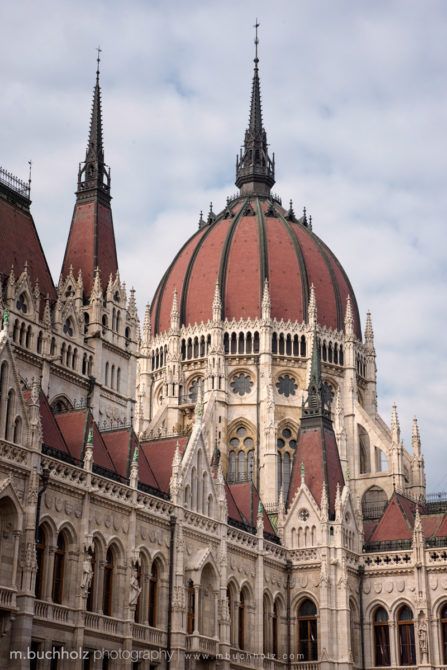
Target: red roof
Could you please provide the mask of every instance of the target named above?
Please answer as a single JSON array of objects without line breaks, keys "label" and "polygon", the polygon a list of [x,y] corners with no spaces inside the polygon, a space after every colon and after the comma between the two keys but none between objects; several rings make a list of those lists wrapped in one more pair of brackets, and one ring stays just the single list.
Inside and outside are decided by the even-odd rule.
[{"label": "red roof", "polygon": [[22,272],[26,262],[28,266],[28,271],[32,282],[38,279],[42,297],[48,294],[51,300],[56,300],[56,292],[51,275],[39,238],[31,213],[25,209],[19,207],[3,198],[0,193],[0,273],[8,276],[13,265],[16,277]]},{"label": "red roof", "polygon": [[93,425],[93,460],[96,465],[111,471],[117,474],[120,474],[111,456],[103,439],[102,435],[87,409],[82,409],[59,413],[55,416],[65,441],[72,455],[79,460],[83,460],[84,448],[87,440],[90,427]]},{"label": "red roof", "polygon": [[296,452],[293,463],[291,477],[287,499],[287,508],[290,506],[301,483],[301,464],[304,465],[305,482],[318,505],[320,504],[323,488],[323,481],[326,481],[329,509],[332,515],[335,510],[335,502],[337,483],[342,490],[344,483],[344,478],[341,466],[335,435],[332,429],[322,425],[315,427],[305,427],[306,418],[303,418],[298,435]]},{"label": "red roof", "polygon": [[151,311],[153,333],[164,332],[170,328],[170,317],[174,288],[178,294],[181,323],[185,325],[209,321],[212,315],[212,305],[216,280],[220,283],[224,319],[260,318],[264,280],[268,278],[271,297],[271,310],[272,318],[296,321],[305,321],[311,283],[315,286],[319,323],[343,331],[347,296],[351,297],[356,333],[361,338],[360,323],[356,299],[346,275],[335,256],[311,230],[300,222],[287,220],[287,212],[275,202],[275,213],[271,216],[269,210],[270,200],[253,196],[248,199],[248,212],[245,198],[240,198],[229,206],[234,216],[229,216],[227,210],[218,215],[214,223],[202,227],[184,245],[165,274],[155,293]]},{"label": "red roof", "polygon": [[85,294],[90,295],[96,268],[100,268],[103,289],[107,283],[111,273],[114,277],[118,269],[112,214],[110,206],[104,204],[93,198],[85,202],[77,202],[75,206],[62,268],[62,276],[67,276],[72,265],[75,277],[81,269]]},{"label": "red roof", "polygon": [[[257,524],[257,517],[260,498],[259,494],[252,482],[241,482],[239,483],[227,484],[226,489],[227,495],[228,517],[240,523],[255,528]],[[275,536],[276,534],[264,507],[263,511],[264,527],[264,531]]]},{"label": "red roof", "polygon": [[169,493],[169,487],[172,471],[172,463],[176,448],[177,441],[182,454],[188,441],[188,437],[174,437],[172,438],[164,438],[140,443],[140,459],[142,454],[149,463],[155,479],[158,483],[158,488],[165,493]]}]

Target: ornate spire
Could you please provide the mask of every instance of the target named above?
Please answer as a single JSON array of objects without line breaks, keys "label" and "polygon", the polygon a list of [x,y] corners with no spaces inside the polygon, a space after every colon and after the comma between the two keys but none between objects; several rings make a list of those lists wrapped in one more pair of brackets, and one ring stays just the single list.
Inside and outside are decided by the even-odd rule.
[{"label": "ornate spire", "polygon": [[418,418],[414,417],[412,427],[412,446],[413,452],[417,457],[421,457],[421,442],[419,429],[417,419]]},{"label": "ornate spire", "polygon": [[392,407],[391,420],[391,433],[393,445],[394,444],[398,446],[400,445],[400,426],[398,417],[397,408],[395,402]]},{"label": "ornate spire", "polygon": [[178,307],[177,293],[177,289],[175,287],[173,295],[173,299],[171,311],[171,330],[176,331],[180,328],[180,323]]},{"label": "ornate spire", "polygon": [[250,194],[269,195],[271,188],[275,184],[274,169],[274,154],[271,160],[268,154],[267,134],[263,126],[259,72],[258,65],[259,61],[258,54],[258,28],[260,24],[256,19],[255,30],[255,54],[249,122],[245,135],[244,144],[236,161],[236,186],[240,188],[242,195]]},{"label": "ornate spire", "polygon": [[316,299],[314,285],[312,282],[310,290],[310,294],[308,306],[308,323],[315,327],[317,322],[317,310]]},{"label": "ornate spire", "polygon": [[369,352],[375,353],[374,344],[374,333],[372,324],[372,320],[370,311],[368,311],[367,314],[364,333],[365,339],[365,345]]},{"label": "ornate spire", "polygon": [[354,321],[352,311],[351,300],[349,294],[347,298],[345,317],[344,325],[345,327],[345,333],[348,335],[354,335]]},{"label": "ornate spire", "polygon": [[268,279],[265,277],[262,304],[262,319],[266,321],[270,320],[271,316],[271,301],[269,287]]},{"label": "ornate spire", "polygon": [[101,49],[98,48],[96,79],[93,96],[88,143],[86,154],[85,162],[80,164],[78,175],[78,198],[87,197],[93,191],[98,191],[105,195],[110,201],[110,169],[105,165],[104,158],[102,123],[101,96],[101,91],[99,81],[99,66]]},{"label": "ornate spire", "polygon": [[221,320],[222,312],[222,303],[221,299],[220,290],[219,280],[217,279],[216,281],[214,295],[213,299],[212,308],[213,322],[217,322]]}]

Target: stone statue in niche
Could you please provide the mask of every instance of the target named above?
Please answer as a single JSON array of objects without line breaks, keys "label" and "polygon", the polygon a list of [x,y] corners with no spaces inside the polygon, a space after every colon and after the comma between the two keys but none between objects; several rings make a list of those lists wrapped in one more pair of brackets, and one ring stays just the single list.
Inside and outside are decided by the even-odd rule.
[{"label": "stone statue in niche", "polygon": [[130,582],[129,607],[135,607],[138,601],[139,596],[141,591],[141,587],[139,582],[137,565],[135,564],[132,569],[132,573]]},{"label": "stone statue in niche", "polygon": [[91,553],[87,550],[84,551],[83,572],[81,582],[81,589],[82,593],[85,597],[87,596],[92,582],[93,574],[92,561],[92,557]]}]

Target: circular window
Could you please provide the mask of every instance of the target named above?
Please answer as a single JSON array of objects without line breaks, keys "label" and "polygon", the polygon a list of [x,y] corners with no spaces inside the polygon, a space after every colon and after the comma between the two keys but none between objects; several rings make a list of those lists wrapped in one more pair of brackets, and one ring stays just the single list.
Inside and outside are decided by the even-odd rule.
[{"label": "circular window", "polygon": [[253,386],[253,382],[248,374],[244,373],[241,373],[234,376],[230,383],[231,388],[234,394],[239,394],[241,397],[250,392]]},{"label": "circular window", "polygon": [[244,446],[245,448],[250,449],[254,447],[254,443],[252,438],[248,437],[244,439]]},{"label": "circular window", "polygon": [[279,394],[288,397],[291,395],[295,395],[296,391],[298,387],[294,378],[287,374],[281,375],[276,383],[276,387]]},{"label": "circular window", "polygon": [[27,313],[28,309],[27,307],[27,303],[25,293],[21,293],[19,297],[16,302],[16,305],[17,309],[23,313]]},{"label": "circular window", "polygon": [[296,449],[297,443],[296,439],[293,438],[292,430],[288,426],[281,431],[280,435],[277,439],[277,449],[284,449],[286,446],[293,450]]},{"label": "circular window", "polygon": [[244,427],[239,427],[236,432],[237,436],[240,437],[240,438],[245,436],[247,431],[246,430]]},{"label": "circular window", "polygon": [[74,333],[73,325],[71,319],[67,319],[64,324],[63,329],[64,334],[68,335],[68,336],[72,337]]},{"label": "circular window", "polygon": [[304,508],[299,511],[298,515],[301,520],[306,521],[309,517],[309,511],[306,509]]}]

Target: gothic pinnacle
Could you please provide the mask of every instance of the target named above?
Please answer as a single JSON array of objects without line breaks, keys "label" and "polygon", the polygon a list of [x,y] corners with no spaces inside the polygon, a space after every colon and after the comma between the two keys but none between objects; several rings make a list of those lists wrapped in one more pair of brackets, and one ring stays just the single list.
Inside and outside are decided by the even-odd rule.
[{"label": "gothic pinnacle", "polygon": [[310,293],[308,307],[308,321],[309,325],[316,325],[317,321],[317,309],[315,291],[314,285],[312,282],[310,289]]},{"label": "gothic pinnacle", "polygon": [[353,335],[354,331],[354,321],[352,311],[351,300],[349,294],[347,298],[345,317],[344,323],[345,329],[345,333],[348,335]]},{"label": "gothic pinnacle", "polygon": [[271,315],[271,303],[269,287],[268,279],[265,277],[264,285],[262,301],[262,320],[269,320]]},{"label": "gothic pinnacle", "polygon": [[419,429],[417,420],[414,416],[412,426],[412,448],[415,455],[419,457],[421,453],[421,442]]},{"label": "gothic pinnacle", "polygon": [[392,441],[398,448],[400,444],[400,427],[397,409],[396,403],[394,403],[392,407],[391,420],[391,431]]},{"label": "gothic pinnacle", "polygon": [[217,279],[216,281],[213,300],[212,307],[213,321],[216,322],[221,320],[222,307],[222,303],[221,299],[220,290],[219,280]]},{"label": "gothic pinnacle", "polygon": [[177,294],[177,290],[175,287],[173,294],[173,299],[171,311],[171,329],[176,330],[179,328],[179,318],[178,305]]}]

